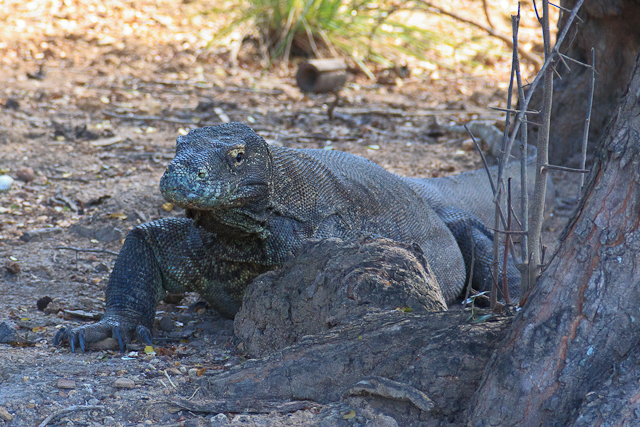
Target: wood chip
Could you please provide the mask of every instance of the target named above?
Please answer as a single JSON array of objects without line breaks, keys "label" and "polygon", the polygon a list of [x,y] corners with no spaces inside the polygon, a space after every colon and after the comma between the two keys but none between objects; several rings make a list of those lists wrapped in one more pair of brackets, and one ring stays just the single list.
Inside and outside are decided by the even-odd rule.
[{"label": "wood chip", "polygon": [[6,421],[12,421],[13,417],[5,408],[0,407],[0,419],[2,419]]},{"label": "wood chip", "polygon": [[59,378],[57,384],[57,388],[62,389],[74,389],[76,388],[76,384],[74,380],[65,379],[63,378]]},{"label": "wood chip", "polygon": [[90,142],[90,146],[91,145],[95,147],[103,147],[110,146],[122,141],[124,139],[120,136],[115,136],[110,138],[93,141]]},{"label": "wood chip", "polygon": [[115,381],[114,386],[118,388],[124,388],[131,389],[135,387],[135,384],[133,380],[126,378],[120,378]]}]

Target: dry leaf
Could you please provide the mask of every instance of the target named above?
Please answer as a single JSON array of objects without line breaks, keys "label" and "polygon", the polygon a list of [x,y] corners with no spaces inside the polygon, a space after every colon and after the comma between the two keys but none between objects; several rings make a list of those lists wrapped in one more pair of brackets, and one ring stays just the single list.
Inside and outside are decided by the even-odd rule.
[{"label": "dry leaf", "polygon": [[122,141],[123,138],[120,136],[115,136],[110,138],[98,140],[90,142],[91,145],[95,147],[104,147],[112,145]]},{"label": "dry leaf", "polygon": [[127,217],[124,213],[112,213],[107,215],[111,218],[124,220],[128,218]]},{"label": "dry leaf", "polygon": [[356,414],[357,413],[353,410],[352,410],[347,413],[343,415],[343,419],[350,419],[355,418]]}]

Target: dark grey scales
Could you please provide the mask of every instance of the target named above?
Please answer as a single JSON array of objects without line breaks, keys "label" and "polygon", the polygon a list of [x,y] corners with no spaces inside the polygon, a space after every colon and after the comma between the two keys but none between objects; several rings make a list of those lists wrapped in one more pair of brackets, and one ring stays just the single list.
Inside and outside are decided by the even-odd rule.
[{"label": "dark grey scales", "polygon": [[[69,340],[72,350],[113,335],[122,347],[133,335],[149,344],[156,306],[167,292],[196,291],[223,316],[233,317],[240,308],[244,291],[248,284],[260,274],[278,267],[310,238],[337,237],[346,239],[368,234],[420,245],[433,270],[447,302],[455,300],[463,292],[473,241],[474,247],[474,288],[488,289],[493,234],[487,227],[494,215],[491,189],[484,171],[476,171],[449,178],[413,179],[398,176],[367,160],[344,152],[308,149],[296,149],[270,146],[248,126],[232,123],[197,129],[177,139],[177,151],[159,184],[164,199],[186,209],[186,218],[163,219],[140,225],[130,232],[117,259],[106,289],[106,312],[100,322],[73,329],[61,329],[54,339],[54,346]],[[518,295],[519,273],[511,264],[507,272],[512,295]],[[514,190],[519,192],[518,179]]]}]

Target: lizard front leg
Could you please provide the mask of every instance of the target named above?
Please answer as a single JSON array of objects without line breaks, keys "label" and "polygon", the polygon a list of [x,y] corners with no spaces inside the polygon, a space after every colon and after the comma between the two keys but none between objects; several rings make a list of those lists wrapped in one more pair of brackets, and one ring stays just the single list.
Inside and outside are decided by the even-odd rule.
[{"label": "lizard front leg", "polygon": [[117,259],[106,288],[106,307],[104,317],[97,323],[72,329],[62,328],[55,337],[53,344],[58,346],[64,341],[68,341],[73,352],[78,345],[84,352],[86,344],[99,341],[110,336],[117,339],[121,350],[134,334],[144,342],[151,343],[151,331],[155,315],[155,308],[167,291],[180,292],[191,290],[191,281],[198,276],[198,270],[207,260],[202,258],[206,248],[190,247],[190,243],[197,245],[199,238],[192,235],[197,233],[189,219],[163,219],[139,226],[130,232]]}]

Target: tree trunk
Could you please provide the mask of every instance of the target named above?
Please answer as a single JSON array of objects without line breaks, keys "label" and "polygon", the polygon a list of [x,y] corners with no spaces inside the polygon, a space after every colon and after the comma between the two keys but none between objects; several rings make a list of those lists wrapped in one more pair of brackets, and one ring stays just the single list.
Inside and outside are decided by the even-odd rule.
[{"label": "tree trunk", "polygon": [[[594,157],[594,166],[577,212],[563,233],[560,247],[521,311],[516,317],[502,348],[495,353],[485,371],[485,376],[470,405],[468,426],[505,426],[598,425],[606,421],[607,425],[638,425],[640,421],[640,358],[639,354],[640,330],[640,59],[638,56],[625,98],[619,104]],[[640,19],[634,23],[640,27]]]},{"label": "tree trunk", "polygon": [[[606,124],[624,92],[634,67],[635,61],[640,45],[640,0],[586,0],[578,15],[584,22],[575,21],[574,26],[577,32],[574,39],[571,31],[563,44],[560,51],[572,58],[591,65],[591,48],[595,48],[595,68],[597,72],[589,137],[591,153],[596,143],[601,138]],[[556,67],[563,79],[555,78],[549,153],[550,161],[555,164],[563,164],[578,165],[590,87],[590,71],[585,67],[567,60],[570,71],[561,63]],[[561,5],[568,9],[573,9],[577,0],[562,0]],[[564,13],[558,24],[560,30],[565,26],[568,13]],[[532,132],[536,132],[537,128],[533,127]]]}]

